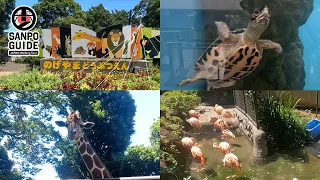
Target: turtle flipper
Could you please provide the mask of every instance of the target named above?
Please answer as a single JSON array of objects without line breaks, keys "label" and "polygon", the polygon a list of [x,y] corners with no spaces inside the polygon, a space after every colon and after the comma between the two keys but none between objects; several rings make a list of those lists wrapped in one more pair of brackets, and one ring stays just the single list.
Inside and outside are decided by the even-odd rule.
[{"label": "turtle flipper", "polygon": [[225,87],[229,87],[235,85],[236,81],[237,80],[227,79],[229,80],[220,81],[222,80],[215,81],[217,80],[207,80],[207,90],[216,89],[222,88]]},{"label": "turtle flipper", "polygon": [[258,40],[257,43],[257,47],[259,50],[259,51],[263,52],[264,49],[275,49],[278,54],[280,54],[283,50],[280,44],[278,43],[276,43],[270,40]]},{"label": "turtle flipper", "polygon": [[181,86],[192,83],[199,80],[200,79],[202,78],[198,75],[193,76],[195,77],[188,78],[181,81],[180,82],[178,85],[179,86]]},{"label": "turtle flipper", "polygon": [[223,41],[227,39],[229,36],[230,30],[228,26],[227,27],[226,23],[218,21],[216,21],[215,24],[216,24],[219,38],[220,39]]}]

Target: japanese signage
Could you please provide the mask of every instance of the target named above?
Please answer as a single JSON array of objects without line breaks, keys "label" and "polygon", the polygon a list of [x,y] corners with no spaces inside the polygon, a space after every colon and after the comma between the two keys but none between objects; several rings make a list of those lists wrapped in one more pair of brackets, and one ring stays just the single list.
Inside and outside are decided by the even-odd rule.
[{"label": "japanese signage", "polygon": [[53,58],[51,59],[41,59],[40,62],[41,69],[56,72],[61,72],[65,70],[78,71],[90,72],[97,71],[107,73],[113,70],[115,72],[132,72],[134,68],[138,66],[140,68],[145,68],[147,67],[147,63],[145,61],[141,60],[116,60],[100,59],[97,61],[90,59],[79,60],[75,59],[61,59]]}]

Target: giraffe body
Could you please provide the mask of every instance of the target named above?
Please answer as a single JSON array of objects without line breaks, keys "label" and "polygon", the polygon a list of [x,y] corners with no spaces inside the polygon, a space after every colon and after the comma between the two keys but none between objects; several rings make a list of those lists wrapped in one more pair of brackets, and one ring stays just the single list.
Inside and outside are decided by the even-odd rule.
[{"label": "giraffe body", "polygon": [[70,113],[67,118],[67,122],[61,121],[56,121],[56,124],[61,127],[67,127],[68,131],[68,138],[71,140],[75,140],[77,144],[78,148],[78,150],[84,162],[92,177],[93,178],[112,178],[112,176],[108,169],[105,166],[93,149],[89,142],[85,136],[82,129],[88,129],[92,128],[95,124],[92,122],[83,122],[81,119],[79,111],[75,111],[77,112]]}]

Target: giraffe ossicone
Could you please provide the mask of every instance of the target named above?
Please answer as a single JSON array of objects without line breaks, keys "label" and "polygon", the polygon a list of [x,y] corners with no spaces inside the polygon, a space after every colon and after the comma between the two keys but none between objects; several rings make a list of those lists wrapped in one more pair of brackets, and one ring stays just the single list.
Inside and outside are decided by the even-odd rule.
[{"label": "giraffe ossicone", "polygon": [[112,178],[111,174],[107,168],[99,158],[84,135],[83,130],[84,129],[90,129],[96,124],[92,122],[83,122],[80,115],[79,111],[74,111],[76,112],[71,112],[68,116],[66,122],[62,121],[55,121],[56,124],[61,127],[66,127],[68,130],[68,138],[71,140],[75,140],[77,144],[79,152],[84,162],[92,177],[93,178]]}]

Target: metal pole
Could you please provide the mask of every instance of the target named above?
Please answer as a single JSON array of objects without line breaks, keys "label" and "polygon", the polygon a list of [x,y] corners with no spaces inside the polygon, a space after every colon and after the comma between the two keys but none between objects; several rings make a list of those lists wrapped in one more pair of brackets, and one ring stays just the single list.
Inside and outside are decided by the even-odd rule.
[{"label": "metal pole", "polygon": [[130,10],[129,15],[129,21],[128,25],[131,25],[132,14],[132,10]]}]

